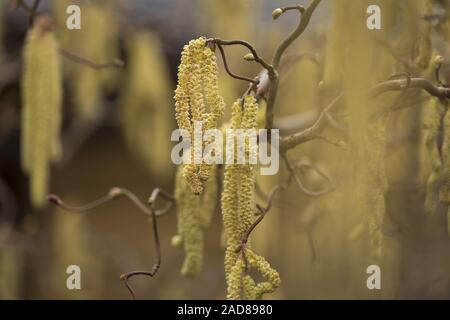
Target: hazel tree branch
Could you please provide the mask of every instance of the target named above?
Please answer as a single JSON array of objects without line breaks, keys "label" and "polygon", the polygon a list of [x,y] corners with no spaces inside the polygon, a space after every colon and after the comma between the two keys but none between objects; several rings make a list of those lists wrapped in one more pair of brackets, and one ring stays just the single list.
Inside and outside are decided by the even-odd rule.
[{"label": "hazel tree branch", "polygon": [[270,78],[269,94],[268,94],[266,114],[266,128],[270,130],[273,128],[274,110],[279,84],[279,76],[277,71],[279,67],[283,55],[287,48],[299,37],[300,37],[307,27],[310,21],[311,17],[321,0],[313,0],[306,9],[302,6],[281,8],[276,9],[273,13],[273,18],[276,19],[284,13],[284,12],[292,10],[298,10],[300,13],[300,20],[298,25],[281,43],[276,50],[272,61],[272,65],[274,69],[274,72]]},{"label": "hazel tree branch", "polygon": [[93,69],[100,70],[98,69],[113,68],[122,68],[124,67],[124,63],[123,61],[119,59],[115,59],[114,61],[105,63],[98,63],[91,61],[87,59],[74,54],[64,49],[60,48],[59,53],[65,58],[71,60],[71,61],[81,65],[84,65]]},{"label": "hazel tree branch", "polygon": [[[108,194],[86,205],[77,207],[68,205],[57,195],[51,194],[48,197],[48,201],[68,211],[82,213],[98,207],[119,197],[123,196],[127,198],[138,207],[141,211],[147,215],[152,223],[152,227],[155,250],[156,258],[154,263],[150,271],[134,271],[126,273],[120,276],[120,278],[134,299],[136,298],[135,293],[129,283],[129,279],[135,276],[142,275],[152,277],[154,277],[159,269],[161,264],[161,247],[159,237],[157,221],[157,217],[164,215],[175,205],[175,200],[173,196],[165,192],[159,188],[154,189],[148,201],[148,206],[142,203],[137,196],[130,191],[125,189],[115,187],[110,190]],[[159,209],[157,207],[157,199],[162,198],[167,202],[166,206]]]},{"label": "hazel tree branch", "polygon": [[[386,92],[399,91],[410,89],[420,89],[425,91],[432,96],[440,98],[450,99],[450,88],[442,85],[436,85],[430,80],[423,78],[411,78],[405,75],[406,79],[389,80],[375,85],[369,92],[369,98],[372,99]],[[315,121],[313,125],[289,136],[280,138],[280,152],[283,153],[295,147],[300,144],[319,138],[321,138],[320,133],[326,123],[327,114],[339,104],[341,103],[344,98],[344,94],[341,94],[332,101],[328,106],[323,109]]]}]

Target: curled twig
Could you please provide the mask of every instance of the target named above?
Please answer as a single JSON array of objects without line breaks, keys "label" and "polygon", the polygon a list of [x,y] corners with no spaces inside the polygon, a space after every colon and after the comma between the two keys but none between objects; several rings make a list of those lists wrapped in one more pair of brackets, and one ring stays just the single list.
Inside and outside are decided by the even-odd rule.
[{"label": "curled twig", "polygon": [[[305,161],[300,161],[293,165],[291,163],[288,158],[286,154],[284,154],[283,157],[287,168],[289,172],[302,192],[309,196],[313,197],[317,197],[322,196],[328,194],[332,192],[336,189],[331,177],[321,170],[320,169]],[[298,175],[296,171],[299,170],[301,171],[305,169],[312,170],[318,174],[318,175],[326,180],[328,186],[324,189],[319,191],[309,190],[304,184]]]},{"label": "curled twig", "polygon": [[255,204],[259,214],[258,217],[252,224],[245,233],[242,239],[241,243],[236,249],[236,253],[242,252],[242,257],[245,264],[245,270],[247,274],[248,262],[245,251],[249,238],[251,234],[254,230],[262,221],[267,213],[271,210],[273,203],[274,198],[278,192],[285,190],[287,188],[285,184],[281,184],[274,187],[269,194],[267,198],[267,203],[265,207],[264,207],[259,204]]},{"label": "curled twig", "polygon": [[[143,212],[148,215],[152,223],[152,227],[156,256],[156,261],[150,271],[135,271],[126,273],[120,276],[126,287],[134,299],[137,298],[129,283],[129,279],[138,275],[143,275],[153,277],[157,272],[161,264],[161,250],[157,222],[157,217],[165,214],[174,206],[175,202],[174,197],[165,192],[161,188],[154,189],[148,201],[148,207],[141,202],[131,191],[117,187],[111,189],[108,194],[86,205],[77,207],[68,205],[58,196],[53,194],[48,196],[48,200],[52,203],[66,210],[74,212],[85,212],[102,205],[120,196],[124,196],[130,200]],[[160,209],[157,209],[156,202],[159,197],[163,198],[167,201],[167,205]]]},{"label": "curled twig", "polygon": [[212,38],[214,39],[209,39],[208,38],[207,43],[211,42],[217,45],[221,46],[225,46],[240,45],[245,47],[248,48],[252,55],[253,60],[258,63],[265,69],[270,73],[274,70],[272,66],[265,61],[257,52],[255,48],[249,43],[245,41],[241,40],[225,40],[217,38]]},{"label": "curled twig", "polygon": [[[157,212],[166,212],[172,207],[175,202],[174,198],[170,195],[166,193],[161,189],[157,188],[152,193],[148,201],[149,209],[151,213],[153,232],[154,242],[156,254],[156,260],[151,270],[149,271],[134,271],[123,274],[120,278],[124,283],[126,287],[129,291],[133,298],[133,299],[137,299],[135,293],[129,283],[129,279],[135,276],[144,275],[142,276],[154,277],[159,269],[161,264],[161,250],[156,217],[157,217]],[[168,205],[162,209],[158,210],[156,208],[156,204],[157,200],[160,196],[168,201]]]}]

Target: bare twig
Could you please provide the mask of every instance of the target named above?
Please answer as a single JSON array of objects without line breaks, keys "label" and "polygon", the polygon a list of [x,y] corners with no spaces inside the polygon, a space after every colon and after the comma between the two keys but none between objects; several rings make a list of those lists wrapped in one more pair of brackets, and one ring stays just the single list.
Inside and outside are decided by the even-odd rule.
[{"label": "bare twig", "polygon": [[256,204],[256,208],[258,209],[259,213],[258,217],[252,224],[245,233],[242,238],[241,243],[236,249],[235,252],[236,253],[242,252],[242,257],[245,264],[245,271],[247,272],[248,267],[248,263],[245,252],[246,247],[250,236],[254,230],[262,221],[267,213],[271,210],[274,198],[280,191],[286,190],[287,186],[285,184],[281,184],[274,187],[271,191],[267,198],[267,203],[265,207],[263,207],[259,204]]},{"label": "bare twig", "polygon": [[280,143],[280,152],[283,153],[299,144],[315,139],[320,138],[319,133],[322,129],[326,119],[326,114],[329,112],[343,99],[344,95],[341,94],[333,100],[328,106],[323,109],[313,125],[302,131],[294,134],[287,137],[282,137]]},{"label": "bare twig", "polygon": [[310,4],[306,9],[301,9],[304,8],[300,6],[296,7],[289,7],[285,8],[281,8],[282,12],[289,10],[296,9],[301,13],[300,21],[297,27],[293,30],[289,36],[282,41],[276,50],[274,56],[272,60],[272,65],[274,69],[274,73],[270,79],[269,94],[267,101],[266,114],[266,128],[270,130],[273,128],[274,113],[274,109],[277,95],[278,91],[279,81],[279,76],[277,71],[280,65],[281,60],[283,55],[286,50],[305,30],[308,25],[312,15],[315,10],[319,4],[321,0],[313,0]]},{"label": "bare twig", "polygon": [[79,64],[84,65],[93,69],[97,69],[114,68],[122,68],[124,67],[124,63],[123,61],[119,59],[115,59],[114,61],[105,63],[96,63],[91,61],[87,59],[74,54],[64,49],[60,48],[59,51],[62,56],[74,62]]},{"label": "bare twig", "polygon": [[[123,274],[120,278],[122,280],[134,299],[136,299],[136,296],[132,288],[129,283],[129,279],[135,276],[143,275],[150,277],[154,277],[160,267],[161,263],[161,250],[156,217],[157,217],[157,212],[163,212],[171,208],[175,201],[173,197],[162,190],[158,188],[153,191],[148,201],[149,206],[153,223],[153,232],[154,242],[156,254],[156,260],[151,270],[149,271],[134,271]],[[160,210],[156,210],[156,202],[159,196],[168,201],[169,207],[164,208]]]},{"label": "bare twig", "polygon": [[269,64],[262,58],[260,56],[257,52],[255,48],[249,43],[245,41],[241,40],[225,40],[218,38],[212,38],[214,39],[209,39],[208,38],[207,43],[211,42],[217,45],[223,46],[227,46],[240,45],[245,47],[248,48],[253,56],[253,60],[261,65],[262,67],[270,72],[273,72],[273,67]]},{"label": "bare twig", "polygon": [[31,10],[29,14],[29,25],[32,25],[35,17],[37,13],[38,8],[40,4],[41,0],[34,0],[33,4],[31,8]]},{"label": "bare twig", "polygon": [[[324,172],[310,164],[304,161],[300,161],[293,166],[285,153],[283,156],[287,168],[291,175],[294,179],[301,191],[307,195],[313,197],[317,197],[325,195],[330,193],[335,190],[335,186],[331,178]],[[319,174],[323,178],[327,181],[328,187],[322,190],[318,191],[309,190],[303,183],[299,176],[297,175],[296,171],[299,170],[306,169],[304,168],[312,170]]]},{"label": "bare twig", "polygon": [[[121,188],[112,188],[107,195],[98,199],[87,205],[76,207],[65,204],[61,198],[53,194],[49,195],[48,198],[50,202],[59,206],[66,210],[74,212],[85,212],[104,204],[120,196],[124,196],[130,200],[143,212],[148,215],[152,223],[152,227],[156,254],[156,260],[151,270],[149,271],[134,271],[123,274],[120,278],[135,300],[136,296],[128,281],[131,278],[138,275],[143,275],[153,277],[157,272],[161,264],[161,252],[157,221],[157,217],[165,214],[174,206],[175,202],[174,197],[165,192],[161,188],[154,189],[148,201],[148,207],[141,202],[132,192]],[[159,197],[163,198],[167,201],[167,205],[160,209],[157,209],[156,203]]]},{"label": "bare twig", "polygon": [[232,72],[229,67],[228,64],[224,50],[222,46],[223,45],[217,44],[217,48],[218,47],[222,57],[223,62],[225,69],[229,75],[233,78],[244,81],[252,83],[257,85],[259,82],[259,80],[257,80],[243,76],[238,75]]}]

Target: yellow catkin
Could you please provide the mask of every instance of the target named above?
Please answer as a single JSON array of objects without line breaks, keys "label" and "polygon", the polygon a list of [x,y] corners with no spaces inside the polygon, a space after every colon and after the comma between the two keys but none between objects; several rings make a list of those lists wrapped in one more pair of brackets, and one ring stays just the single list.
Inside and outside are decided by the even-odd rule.
[{"label": "yellow catkin", "polygon": [[[178,83],[175,92],[175,110],[177,123],[180,129],[187,130],[191,135],[194,144],[194,122],[201,122],[203,126],[203,130],[215,128],[219,119],[223,114],[225,108],[223,98],[219,95],[218,84],[218,70],[216,58],[213,51],[206,44],[206,39],[203,37],[191,41],[184,47],[178,71]],[[184,177],[189,183],[193,193],[199,194],[203,193],[204,183],[208,178],[210,174],[210,166],[206,164],[189,164],[184,167]],[[191,158],[192,162],[195,157],[193,147],[192,151]]]},{"label": "yellow catkin", "polygon": [[[102,1],[94,3],[86,3],[81,5],[82,19],[82,26],[81,30],[71,31],[72,36],[68,45],[65,49],[96,63],[105,63],[110,62],[116,59],[118,55],[117,31],[115,27],[117,25],[114,21],[114,6],[111,1]],[[85,66],[68,62],[70,65],[70,90],[73,95],[74,112],[76,117],[82,121],[87,122],[95,121],[101,115],[102,109],[102,99],[104,94],[113,90],[116,85],[119,73],[117,69],[111,68],[95,69]]]},{"label": "yellow catkin", "polygon": [[247,299],[252,300],[261,299],[265,293],[266,294],[274,292],[279,286],[281,282],[279,273],[271,267],[269,263],[262,257],[256,254],[251,250],[247,249],[245,252],[247,263],[248,263],[247,268],[254,268],[259,272],[264,280],[263,282],[257,283],[248,275],[245,275],[245,263],[242,257],[239,258],[231,269],[230,272],[228,284],[228,293],[227,298],[231,300]]},{"label": "yellow catkin", "polygon": [[431,164],[431,169],[428,178],[426,190],[425,210],[429,214],[433,214],[436,209],[437,201],[436,197],[437,189],[442,172],[442,161],[438,143],[439,136],[441,132],[442,128],[441,126],[443,118],[445,115],[445,107],[438,98],[433,98],[426,107],[424,116],[425,142]]},{"label": "yellow catkin", "polygon": [[[245,274],[245,264],[242,258],[236,250],[242,243],[242,239],[251,226],[255,218],[255,167],[248,162],[251,156],[256,156],[257,146],[251,146],[247,139],[245,145],[245,164],[237,164],[236,146],[234,146],[234,163],[225,165],[222,199],[222,213],[224,225],[226,242],[225,263],[225,271],[228,289],[227,299],[254,299],[261,298],[264,293],[273,292],[279,284],[279,276],[262,257],[258,256],[251,251],[248,243],[245,251],[249,266],[257,269],[267,281],[257,284]],[[258,106],[254,96],[247,96],[243,99],[238,99],[233,105],[230,129],[256,130],[258,123]]]},{"label": "yellow catkin", "polygon": [[441,150],[442,160],[442,185],[441,189],[439,193],[439,200],[445,203],[450,204],[450,113],[448,110],[448,102],[445,107],[446,109],[444,118],[443,123],[443,141]]},{"label": "yellow catkin", "polygon": [[164,178],[168,176],[172,167],[167,160],[170,156],[170,146],[169,139],[172,129],[172,122],[166,111],[167,106],[171,98],[171,82],[168,76],[168,68],[162,52],[160,41],[154,33],[136,31],[129,35],[126,48],[128,56],[127,71],[127,79],[121,99],[121,106],[122,124],[126,142],[133,152],[144,162],[154,176]]},{"label": "yellow catkin", "polygon": [[202,269],[203,263],[203,255],[204,231],[209,226],[212,215],[215,211],[218,191],[218,184],[216,170],[216,166],[212,167],[213,173],[212,178],[207,181],[205,185],[205,192],[199,196],[191,192],[188,182],[184,178],[182,165],[177,170],[175,185],[175,197],[177,205],[177,220],[178,218],[177,234],[172,239],[172,244],[176,247],[183,245],[186,256],[181,271],[182,275],[190,277],[194,277],[198,276]]},{"label": "yellow catkin", "polygon": [[21,159],[23,170],[30,175],[30,186],[31,200],[34,207],[39,208],[45,204],[48,187],[49,168],[52,161],[57,161],[61,155],[60,144],[61,108],[62,84],[60,65],[60,57],[57,50],[58,46],[51,31],[51,21],[46,17],[40,17],[29,31],[27,35],[23,56],[24,62],[24,69],[21,87],[23,100],[22,123]]},{"label": "yellow catkin", "polygon": [[[450,204],[450,113],[448,109],[448,104],[447,102],[443,126],[443,136],[442,153],[443,171],[441,179],[442,179],[442,186],[439,192],[439,200],[447,205]],[[448,234],[450,234],[450,209],[448,209],[447,216],[447,224]]]}]

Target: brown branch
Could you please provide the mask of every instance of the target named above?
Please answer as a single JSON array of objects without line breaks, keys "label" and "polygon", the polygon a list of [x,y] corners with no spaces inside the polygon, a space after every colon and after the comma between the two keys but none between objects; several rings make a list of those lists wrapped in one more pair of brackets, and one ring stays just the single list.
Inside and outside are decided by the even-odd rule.
[{"label": "brown branch", "polygon": [[249,82],[256,85],[259,83],[259,80],[252,79],[247,77],[238,75],[232,72],[229,67],[228,64],[224,50],[222,46],[223,45],[217,44],[217,48],[218,47],[221,54],[224,66],[226,71],[231,77],[235,79],[240,80],[247,82]]},{"label": "brown branch", "polygon": [[253,56],[253,60],[261,65],[262,67],[270,72],[273,72],[273,67],[260,57],[255,48],[249,43],[245,41],[241,40],[225,40],[218,38],[212,38],[214,39],[209,39],[208,38],[207,43],[213,43],[219,46],[227,46],[240,45],[245,47],[249,49],[249,50]]},{"label": "brown branch", "polygon": [[408,85],[408,80],[389,80],[378,84],[370,90],[370,98],[373,98],[387,92],[394,91],[400,91],[406,89],[421,89],[427,91],[431,95],[435,97],[442,98],[450,99],[450,88],[439,86],[434,85],[430,80],[423,78],[411,78]]},{"label": "brown branch", "polygon": [[[313,197],[317,197],[322,196],[328,194],[332,192],[336,189],[334,184],[331,178],[324,172],[310,164],[304,161],[300,161],[293,165],[291,163],[286,154],[284,154],[283,157],[287,168],[290,174],[294,179],[297,185],[303,193],[309,196]],[[327,181],[328,187],[322,190],[318,191],[309,190],[303,183],[295,171],[306,168],[314,171]]]},{"label": "brown branch", "polygon": [[[304,8],[300,6],[296,7],[290,7],[284,8],[285,11],[289,10],[296,9],[300,12],[301,16],[300,21],[297,27],[292,31],[290,35],[282,41],[276,50],[274,56],[272,60],[272,65],[274,69],[274,73],[270,79],[269,95],[268,97],[266,111],[266,128],[270,130],[273,128],[274,113],[274,109],[279,85],[279,76],[277,71],[280,65],[281,59],[283,55],[286,50],[305,30],[308,25],[312,15],[315,10],[319,4],[321,0],[312,0],[311,4],[305,9],[301,9]],[[282,13],[284,13],[283,8],[281,8]]]},{"label": "brown branch", "polygon": [[119,59],[115,59],[114,61],[105,63],[96,63],[91,61],[87,59],[74,54],[64,49],[60,48],[59,52],[63,57],[68,59],[72,61],[73,62],[98,70],[98,69],[113,68],[122,68],[124,67],[124,63],[123,61]]},{"label": "brown branch", "polygon": [[[450,88],[433,84],[430,80],[423,78],[414,78],[406,77],[406,74],[401,74],[407,79],[389,80],[375,85],[369,92],[369,99],[372,99],[384,93],[394,91],[401,91],[409,89],[419,89],[424,90],[434,97],[450,99]],[[287,137],[280,137],[280,152],[282,153],[297,146],[298,145],[321,137],[319,133],[323,129],[328,113],[340,103],[341,103],[345,95],[341,94],[323,109],[315,121],[313,125]]]},{"label": "brown branch", "polygon": [[[152,223],[152,227],[156,256],[156,260],[151,270],[149,271],[135,271],[126,273],[120,276],[126,287],[134,299],[137,298],[129,283],[129,279],[138,275],[143,275],[153,277],[159,269],[161,264],[161,249],[158,231],[157,218],[158,217],[168,212],[175,205],[175,200],[173,196],[165,192],[161,188],[154,189],[148,201],[148,207],[141,202],[133,193],[125,189],[119,188],[112,188],[107,195],[98,199],[87,205],[76,207],[65,204],[61,198],[53,194],[48,196],[48,200],[52,203],[66,210],[74,212],[85,212],[104,204],[120,196],[124,196],[130,200],[143,212],[150,217]],[[167,205],[161,209],[157,209],[156,203],[159,197],[163,198],[167,201]]]},{"label": "brown branch", "polygon": [[267,203],[265,207],[262,207],[260,204],[256,204],[256,208],[258,209],[259,213],[258,217],[252,224],[244,234],[240,245],[236,248],[235,253],[238,253],[242,251],[244,260],[247,267],[247,263],[245,255],[245,249],[251,234],[254,230],[262,221],[267,213],[271,210],[273,204],[274,196],[281,191],[286,190],[287,186],[285,184],[281,184],[274,187],[271,191],[267,198]]},{"label": "brown branch", "polygon": [[29,25],[32,25],[34,21],[35,16],[37,15],[37,11],[40,4],[41,0],[34,0],[33,4],[31,8],[31,10],[29,14]]},{"label": "brown branch", "polygon": [[339,104],[345,95],[341,94],[333,100],[329,105],[322,110],[318,117],[315,121],[313,125],[300,132],[294,134],[287,137],[280,137],[280,153],[284,153],[288,150],[300,144],[320,137],[319,133],[322,129],[325,123],[326,118],[326,114],[331,111],[334,107]]},{"label": "brown branch", "polygon": [[[132,288],[129,283],[129,279],[135,276],[144,275],[144,276],[153,277],[155,276],[161,265],[161,249],[158,231],[157,222],[157,212],[162,212],[171,208],[175,201],[173,197],[165,192],[161,189],[157,188],[152,193],[148,201],[149,206],[153,223],[153,232],[154,242],[156,254],[156,260],[151,270],[149,271],[134,271],[123,274],[120,278],[124,283],[126,287],[129,291],[133,298],[136,299],[136,296]],[[165,199],[168,203],[168,207],[158,210],[156,208],[156,202],[159,196]]]}]

